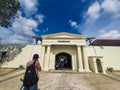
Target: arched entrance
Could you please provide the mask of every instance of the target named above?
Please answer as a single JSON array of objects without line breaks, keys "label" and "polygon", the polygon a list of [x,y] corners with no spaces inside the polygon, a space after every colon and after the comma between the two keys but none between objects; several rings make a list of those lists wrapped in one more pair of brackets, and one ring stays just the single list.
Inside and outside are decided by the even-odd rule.
[{"label": "arched entrance", "polygon": [[97,66],[99,74],[100,73],[102,73],[103,72],[101,63],[100,59],[96,59]]},{"label": "arched entrance", "polygon": [[71,63],[72,59],[71,61],[71,55],[70,55],[67,53],[61,52],[63,53],[58,53],[55,58],[55,69],[57,70],[62,69],[67,70],[71,70],[72,68],[72,61]]}]

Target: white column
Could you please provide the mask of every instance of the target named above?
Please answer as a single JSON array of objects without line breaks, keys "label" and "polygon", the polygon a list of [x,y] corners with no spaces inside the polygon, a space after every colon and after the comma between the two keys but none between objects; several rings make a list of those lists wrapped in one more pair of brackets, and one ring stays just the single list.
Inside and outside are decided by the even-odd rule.
[{"label": "white column", "polygon": [[100,59],[102,68],[103,74],[106,74],[104,66],[104,64],[103,60]]},{"label": "white column", "polygon": [[45,66],[44,70],[47,71],[49,70],[49,61],[50,57],[49,59],[50,55],[50,46],[51,45],[47,46],[47,54],[46,55]]},{"label": "white column", "polygon": [[40,59],[41,64],[40,62],[42,69],[44,67],[44,63],[45,51],[45,46],[42,46],[42,51]]},{"label": "white column", "polygon": [[49,63],[49,69],[51,70],[55,69],[53,67],[53,61],[54,63],[53,59],[54,57],[52,52],[50,52],[50,56]]},{"label": "white column", "polygon": [[55,70],[55,55],[52,55],[52,69]]},{"label": "white column", "polygon": [[74,55],[72,55],[72,63],[71,61],[72,65],[72,70],[75,70],[75,62]]},{"label": "white column", "polygon": [[96,62],[96,58],[93,58],[94,68],[95,73],[98,73],[98,70]]},{"label": "white column", "polygon": [[85,66],[85,71],[87,72],[91,72],[89,69],[88,58],[86,54],[87,53],[85,47],[82,47],[83,55],[84,60],[83,58]]},{"label": "white column", "polygon": [[78,71],[80,72],[84,72],[83,67],[82,59],[81,48],[80,46],[77,46],[77,51],[78,55],[77,53],[78,57]]}]

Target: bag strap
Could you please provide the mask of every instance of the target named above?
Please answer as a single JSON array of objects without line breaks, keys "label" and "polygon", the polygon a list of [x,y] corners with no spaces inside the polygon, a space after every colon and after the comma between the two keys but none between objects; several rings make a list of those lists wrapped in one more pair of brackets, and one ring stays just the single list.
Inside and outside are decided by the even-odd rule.
[{"label": "bag strap", "polygon": [[35,60],[32,65],[33,66],[34,66],[37,60]]}]

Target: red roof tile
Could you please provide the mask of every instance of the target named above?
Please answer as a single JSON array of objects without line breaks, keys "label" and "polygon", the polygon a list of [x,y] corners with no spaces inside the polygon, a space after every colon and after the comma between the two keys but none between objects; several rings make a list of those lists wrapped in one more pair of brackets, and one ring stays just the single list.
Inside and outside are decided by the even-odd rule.
[{"label": "red roof tile", "polygon": [[95,39],[97,40],[93,41],[91,45],[96,46],[120,46],[120,40],[115,40],[103,39]]}]

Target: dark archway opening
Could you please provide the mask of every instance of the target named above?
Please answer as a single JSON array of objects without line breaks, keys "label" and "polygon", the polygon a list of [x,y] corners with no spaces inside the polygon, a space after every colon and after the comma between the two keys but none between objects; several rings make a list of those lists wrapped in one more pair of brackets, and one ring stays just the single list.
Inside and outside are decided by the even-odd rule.
[{"label": "dark archway opening", "polygon": [[71,55],[70,55],[67,53],[60,53],[56,55],[55,60],[55,69],[58,70],[64,69],[65,70],[71,70],[72,68],[72,61],[71,63],[72,59],[71,61]]},{"label": "dark archway opening", "polygon": [[102,73],[103,72],[101,62],[99,59],[96,59],[97,66],[99,74],[100,73]]}]

